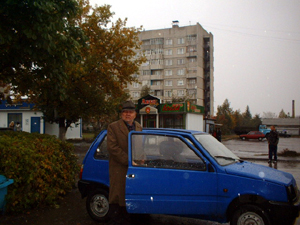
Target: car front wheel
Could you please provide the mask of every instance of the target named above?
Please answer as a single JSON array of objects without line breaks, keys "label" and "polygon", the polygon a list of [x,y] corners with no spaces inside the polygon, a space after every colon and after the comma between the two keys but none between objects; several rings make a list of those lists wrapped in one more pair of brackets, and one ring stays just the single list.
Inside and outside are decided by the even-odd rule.
[{"label": "car front wheel", "polygon": [[246,138],[244,137],[242,137],[242,140],[246,140]]},{"label": "car front wheel", "polygon": [[251,224],[260,225],[270,225],[270,221],[268,215],[260,208],[256,206],[250,205],[247,205],[243,206],[235,212],[230,223],[230,225],[247,225]]},{"label": "car front wheel", "polygon": [[258,138],[259,141],[263,141],[262,140],[261,136],[260,138]]},{"label": "car front wheel", "polygon": [[96,189],[87,195],[86,205],[87,211],[91,218],[98,222],[106,222],[109,220],[108,211],[109,213],[109,208],[108,193],[106,190],[102,189]]}]

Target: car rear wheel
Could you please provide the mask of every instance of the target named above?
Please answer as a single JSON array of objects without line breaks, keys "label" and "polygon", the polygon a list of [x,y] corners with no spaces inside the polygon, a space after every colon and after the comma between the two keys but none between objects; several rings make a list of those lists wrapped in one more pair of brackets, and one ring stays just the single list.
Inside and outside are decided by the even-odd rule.
[{"label": "car rear wheel", "polygon": [[251,224],[260,225],[270,225],[270,221],[268,216],[266,212],[260,208],[256,206],[250,205],[245,205],[241,207],[240,207],[234,214],[230,223],[230,225],[247,225]]},{"label": "car rear wheel", "polygon": [[91,218],[98,222],[105,222],[109,220],[109,215],[108,217],[109,209],[108,193],[106,190],[102,189],[96,189],[87,195],[86,206],[87,211]]}]

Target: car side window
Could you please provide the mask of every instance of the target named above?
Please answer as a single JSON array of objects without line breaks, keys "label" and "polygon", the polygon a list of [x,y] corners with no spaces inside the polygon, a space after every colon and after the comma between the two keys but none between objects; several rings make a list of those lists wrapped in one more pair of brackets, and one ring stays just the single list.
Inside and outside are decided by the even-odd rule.
[{"label": "car side window", "polygon": [[109,156],[107,148],[107,137],[106,135],[102,142],[100,142],[95,152],[94,157],[95,159],[102,160],[108,160]]},{"label": "car side window", "polygon": [[183,141],[180,138],[171,136],[157,135],[148,134],[142,135],[138,134],[134,134],[132,137],[132,162],[133,166],[139,166],[155,168],[181,169],[186,170],[205,170],[206,168],[204,161]]}]

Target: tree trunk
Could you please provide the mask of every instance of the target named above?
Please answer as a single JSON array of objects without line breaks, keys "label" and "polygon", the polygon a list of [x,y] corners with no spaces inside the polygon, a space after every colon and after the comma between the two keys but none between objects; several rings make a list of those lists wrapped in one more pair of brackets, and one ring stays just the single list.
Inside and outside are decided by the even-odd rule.
[{"label": "tree trunk", "polygon": [[59,118],[59,138],[61,141],[65,141],[66,140],[66,136],[67,128],[69,127],[66,127],[65,118]]}]

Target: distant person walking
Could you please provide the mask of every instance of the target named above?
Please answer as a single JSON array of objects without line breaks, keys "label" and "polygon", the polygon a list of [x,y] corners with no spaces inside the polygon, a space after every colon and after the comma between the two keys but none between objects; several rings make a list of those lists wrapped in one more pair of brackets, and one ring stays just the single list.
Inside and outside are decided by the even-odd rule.
[{"label": "distant person walking", "polygon": [[269,163],[272,163],[273,154],[274,155],[274,159],[273,163],[277,163],[277,148],[279,140],[279,135],[277,131],[276,130],[274,125],[272,125],[271,128],[271,130],[267,138],[268,142],[269,154]]}]

